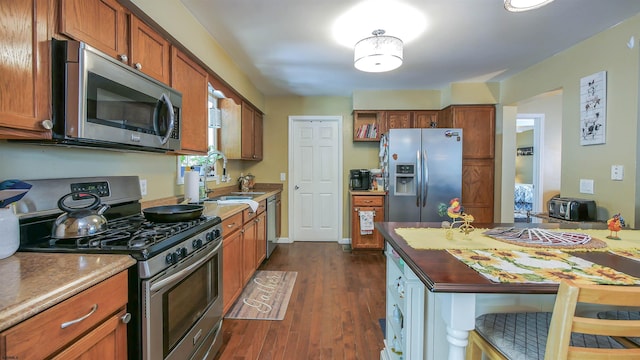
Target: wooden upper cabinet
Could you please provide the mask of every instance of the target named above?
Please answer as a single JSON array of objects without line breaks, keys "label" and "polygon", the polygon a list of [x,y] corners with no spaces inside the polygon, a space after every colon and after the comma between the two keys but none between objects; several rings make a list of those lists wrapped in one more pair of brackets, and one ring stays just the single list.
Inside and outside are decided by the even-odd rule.
[{"label": "wooden upper cabinet", "polygon": [[0,28],[0,54],[0,79],[0,138],[42,139],[51,138],[51,132],[43,128],[43,120],[51,120],[50,105],[50,73],[49,48],[50,30],[53,25],[51,4],[51,0],[23,0],[21,1],[0,1],[0,17],[2,21]]},{"label": "wooden upper cabinet", "polygon": [[441,119],[443,120],[439,127],[463,128],[463,158],[468,159],[494,159],[495,145],[494,141],[495,135],[495,109],[494,105],[456,105],[447,107],[443,110]]},{"label": "wooden upper cabinet", "polygon": [[126,9],[115,0],[60,0],[60,33],[78,41],[81,41],[121,61],[162,82],[169,84],[170,80],[170,43],[157,32]]},{"label": "wooden upper cabinet", "polygon": [[407,128],[411,128],[411,111],[386,111],[386,128],[388,129]]},{"label": "wooden upper cabinet", "polygon": [[231,98],[224,98],[218,100],[218,106],[221,112],[221,135],[219,139],[220,149],[227,157],[229,159],[241,159],[241,133],[242,129],[241,112],[241,105],[237,103]]},{"label": "wooden upper cabinet", "polygon": [[60,0],[60,33],[77,40],[82,41],[111,56],[127,63],[129,51],[128,26],[128,11],[115,0]]},{"label": "wooden upper cabinet", "polygon": [[[132,14],[130,17],[130,65],[150,76],[169,85],[170,77],[170,65],[169,61],[170,47],[170,43],[150,27]],[[205,86],[205,94],[207,92]]]},{"label": "wooden upper cabinet", "polygon": [[204,69],[182,52],[176,48],[172,46],[171,86],[182,93],[182,112],[180,115],[180,120],[182,124],[181,131],[181,139],[182,153],[206,153],[208,148],[208,141],[207,137],[208,131],[208,88],[207,73]]},{"label": "wooden upper cabinet", "polygon": [[386,131],[382,125],[384,122],[383,116],[384,116],[383,112],[379,111],[357,110],[353,110],[353,141],[363,142],[370,141],[379,141],[382,133]]},{"label": "wooden upper cabinet", "polygon": [[238,106],[233,99],[221,99],[220,103],[222,126],[220,143],[222,152],[224,152],[228,159],[253,160],[260,161],[263,157],[263,115],[248,103],[243,101]]},{"label": "wooden upper cabinet", "polygon": [[253,136],[254,148],[254,160],[263,160],[263,114],[257,111],[254,114],[254,127],[253,125],[254,132]]},{"label": "wooden upper cabinet", "polygon": [[241,158],[244,159],[252,159],[254,154],[253,145],[253,141],[252,139],[254,135],[253,127],[255,110],[248,104],[243,101],[241,111]]},{"label": "wooden upper cabinet", "polygon": [[413,111],[412,128],[433,128],[438,126],[438,111],[433,110],[425,110],[423,111]]}]

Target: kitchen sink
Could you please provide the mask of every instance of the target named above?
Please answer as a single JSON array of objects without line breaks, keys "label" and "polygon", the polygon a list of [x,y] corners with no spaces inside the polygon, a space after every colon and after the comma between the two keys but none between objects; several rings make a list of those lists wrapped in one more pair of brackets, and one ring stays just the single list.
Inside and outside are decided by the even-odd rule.
[{"label": "kitchen sink", "polygon": [[231,194],[238,195],[261,195],[266,194],[266,192],[250,191],[248,192],[231,192]]},{"label": "kitchen sink", "polygon": [[215,201],[221,200],[219,201],[232,200],[251,200],[253,196],[248,196],[242,195],[244,196],[236,195],[220,195],[222,196],[218,196],[210,198],[204,201],[210,202]]}]

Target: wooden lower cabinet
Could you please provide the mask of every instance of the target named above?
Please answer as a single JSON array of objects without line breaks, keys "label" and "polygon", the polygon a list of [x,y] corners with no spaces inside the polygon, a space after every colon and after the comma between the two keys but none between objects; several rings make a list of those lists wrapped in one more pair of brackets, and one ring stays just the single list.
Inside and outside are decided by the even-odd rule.
[{"label": "wooden lower cabinet", "polygon": [[128,301],[128,280],[127,271],[123,271],[46,310],[0,333],[0,359],[38,359],[49,358],[60,359],[93,358],[126,359],[127,347],[126,329],[129,316],[126,312],[126,305]]},{"label": "wooden lower cabinet", "polygon": [[384,250],[384,239],[376,229],[370,234],[362,234],[361,231],[359,212],[363,211],[372,211],[375,213],[374,218],[374,223],[384,221],[384,194],[378,195],[351,195],[351,247],[355,250]]},{"label": "wooden lower cabinet", "polygon": [[125,359],[127,356],[127,326],[122,320],[126,315],[126,309],[123,308],[120,312],[111,317],[99,326],[81,338],[55,357],[53,359],[115,359]]},{"label": "wooden lower cabinet", "polygon": [[266,229],[267,223],[266,219],[267,213],[264,211],[258,215],[256,219],[256,253],[255,270],[259,267],[266,258]]},{"label": "wooden lower cabinet", "polygon": [[[242,213],[238,213],[239,216],[232,217],[223,221],[223,285],[223,313],[227,312],[241,292],[244,284],[242,275],[243,233],[240,229],[242,225]],[[230,233],[224,233],[228,228],[234,229]]]},{"label": "wooden lower cabinet", "polygon": [[243,285],[248,282],[255,271],[256,253],[256,246],[257,236],[256,230],[257,226],[255,221],[252,220],[244,223],[243,232],[243,245],[242,268]]}]

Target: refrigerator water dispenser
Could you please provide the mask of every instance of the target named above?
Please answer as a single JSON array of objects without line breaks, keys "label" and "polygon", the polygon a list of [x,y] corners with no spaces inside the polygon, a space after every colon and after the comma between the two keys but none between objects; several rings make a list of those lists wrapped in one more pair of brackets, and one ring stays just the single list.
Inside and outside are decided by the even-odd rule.
[{"label": "refrigerator water dispenser", "polygon": [[394,180],[395,184],[395,188],[394,195],[404,195],[411,196],[416,195],[416,183],[415,164],[403,163],[405,164],[396,164],[395,178]]}]

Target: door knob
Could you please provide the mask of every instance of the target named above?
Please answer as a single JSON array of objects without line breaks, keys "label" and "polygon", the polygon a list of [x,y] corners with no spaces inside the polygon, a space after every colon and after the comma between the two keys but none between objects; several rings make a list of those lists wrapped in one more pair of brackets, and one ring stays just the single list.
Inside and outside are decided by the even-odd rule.
[{"label": "door knob", "polygon": [[297,190],[299,189],[299,186],[297,185],[295,185],[294,189]]}]

